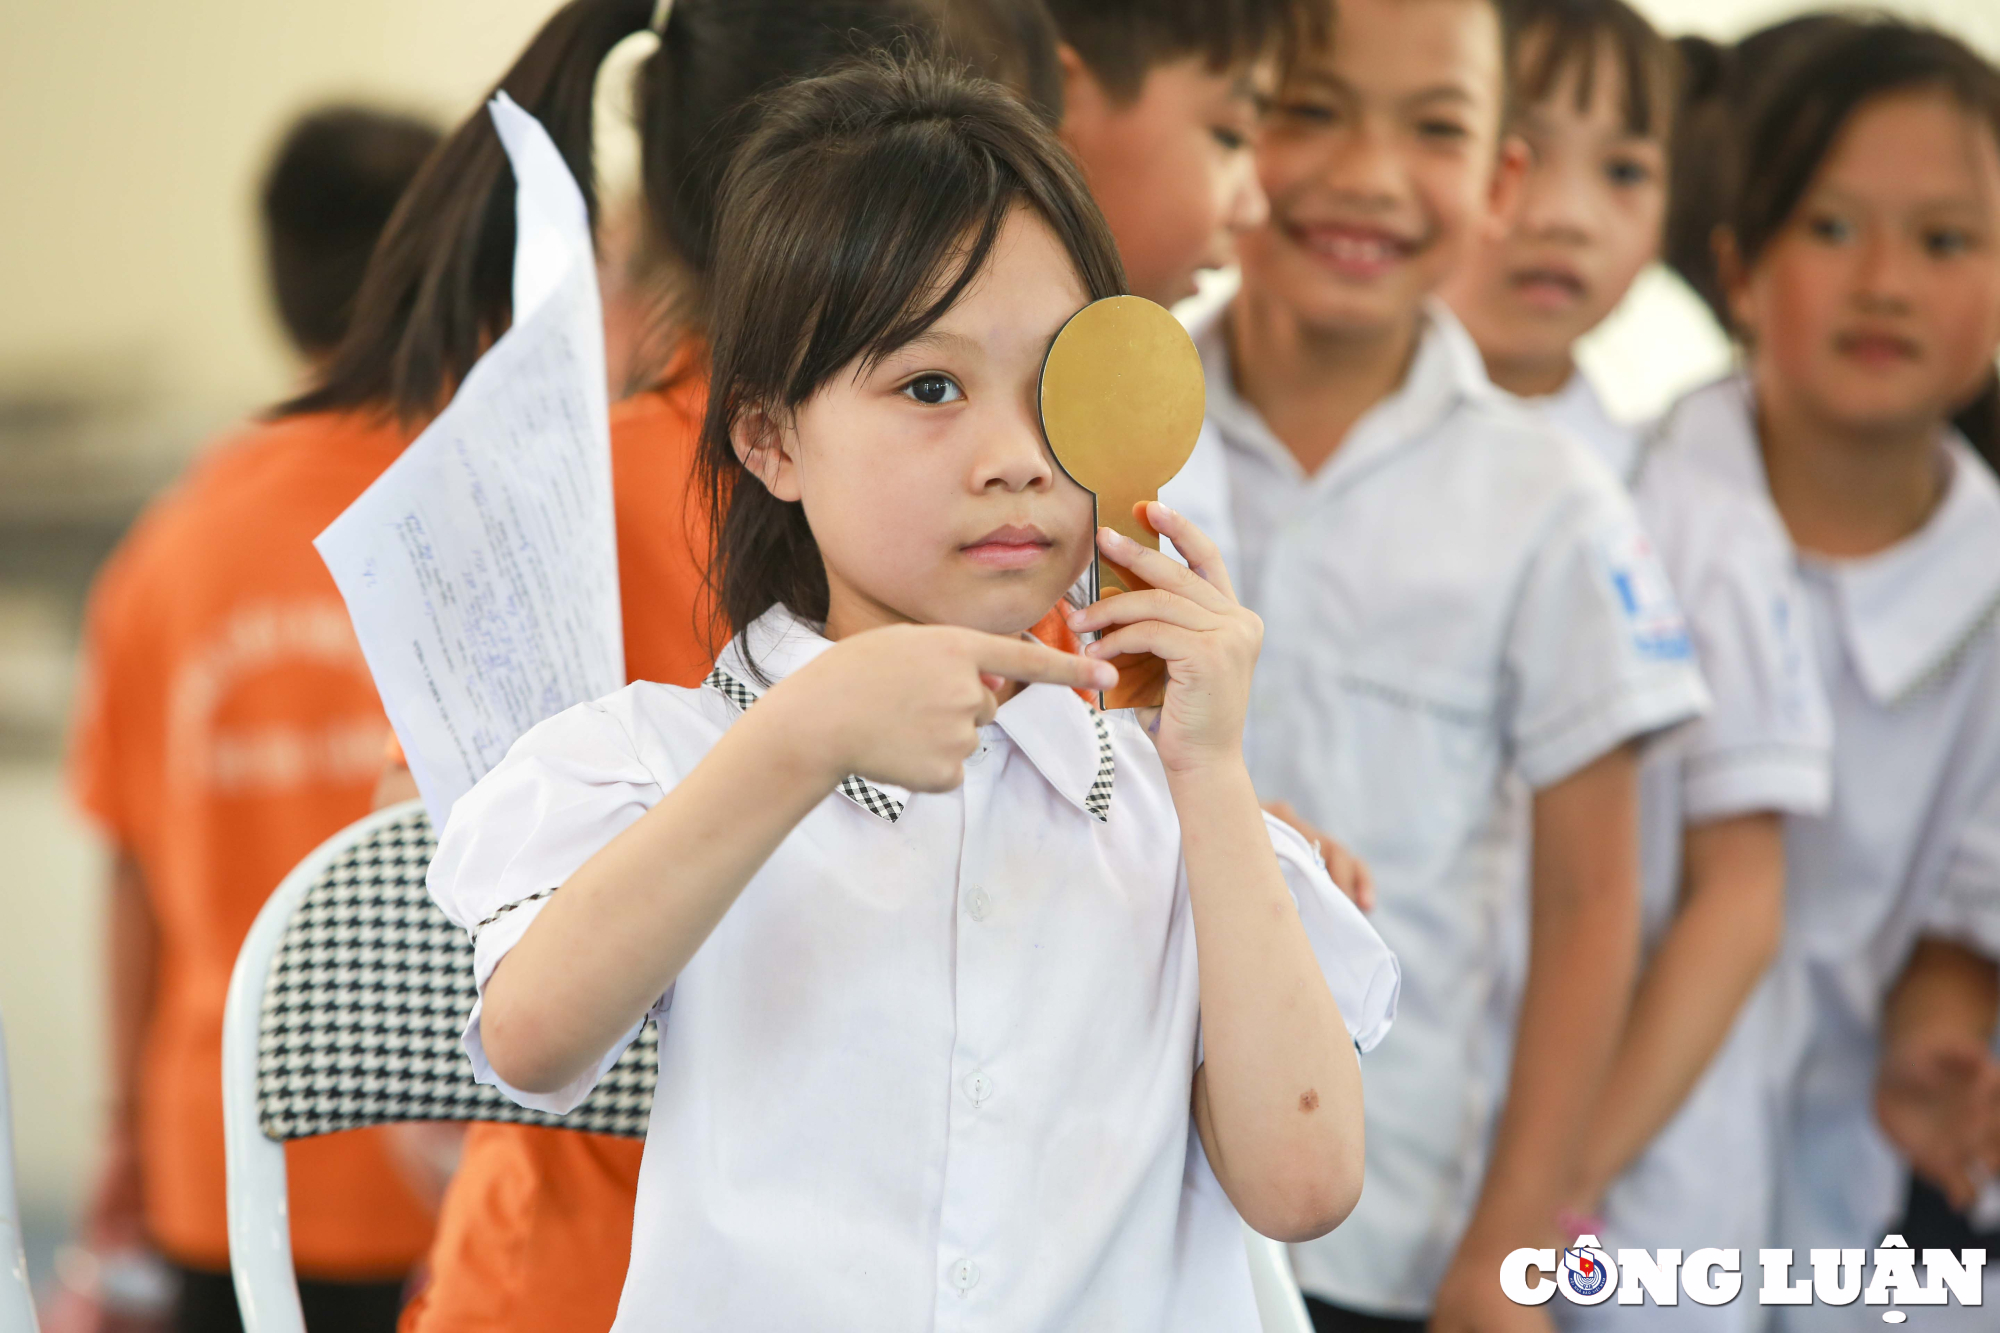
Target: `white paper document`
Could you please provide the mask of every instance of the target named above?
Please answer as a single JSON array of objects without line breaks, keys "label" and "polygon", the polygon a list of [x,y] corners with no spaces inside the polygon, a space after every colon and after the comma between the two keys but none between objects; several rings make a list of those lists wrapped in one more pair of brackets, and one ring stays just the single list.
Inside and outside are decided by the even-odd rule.
[{"label": "white paper document", "polygon": [[488,105],[516,177],[517,230],[511,327],[473,367],[442,414],[315,542],[345,601],[367,662],[434,824],[441,827],[453,804],[533,725],[571,705],[610,693],[625,684],[612,496],[605,355],[591,231],[584,199],[542,125],[502,93]]}]

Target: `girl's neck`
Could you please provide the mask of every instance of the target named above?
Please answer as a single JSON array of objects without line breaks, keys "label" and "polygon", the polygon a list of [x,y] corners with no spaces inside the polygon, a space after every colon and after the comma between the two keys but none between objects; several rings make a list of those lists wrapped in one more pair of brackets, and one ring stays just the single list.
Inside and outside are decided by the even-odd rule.
[{"label": "girl's neck", "polygon": [[1255,406],[1307,475],[1317,472],[1338,449],[1354,425],[1368,410],[1400,388],[1413,358],[1423,317],[1419,309],[1379,331],[1331,332],[1312,328],[1278,300],[1248,288],[1230,305],[1225,322],[1236,389]]},{"label": "girl's neck", "polygon": [[1760,383],[1756,399],[1758,440],[1772,498],[1795,544],[1804,552],[1834,558],[1861,558],[1888,548],[1920,531],[1944,495],[1946,476],[1938,446],[1944,423],[1932,420],[1876,429],[1854,429],[1814,414],[1788,395]]}]

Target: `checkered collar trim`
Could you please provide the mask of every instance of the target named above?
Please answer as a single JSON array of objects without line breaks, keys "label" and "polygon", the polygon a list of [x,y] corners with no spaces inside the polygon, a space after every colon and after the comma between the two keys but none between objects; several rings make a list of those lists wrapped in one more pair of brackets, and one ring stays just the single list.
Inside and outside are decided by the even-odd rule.
[{"label": "checkered collar trim", "polygon": [[[1115,783],[1115,759],[1106,718],[1073,692],[1053,686],[1029,686],[1002,706],[995,720],[1053,788],[1098,822],[1107,824]],[[782,679],[832,645],[815,630],[782,607],[774,607],[746,629],[743,638],[726,649],[704,684],[745,712],[761,694],[746,683],[745,642],[767,678]],[[862,809],[895,824],[911,796],[909,791],[850,775],[839,784],[839,792]],[[1076,712],[1089,719],[1089,731],[1081,730]],[[1095,743],[1079,744],[1086,735]]]},{"label": "checkered collar trim", "polygon": [[[838,784],[839,792],[864,810],[893,824],[899,820],[906,802],[896,798],[857,775],[850,774]],[[741,711],[747,711],[759,698],[748,687],[718,666],[708,676],[704,684],[721,694]]]}]

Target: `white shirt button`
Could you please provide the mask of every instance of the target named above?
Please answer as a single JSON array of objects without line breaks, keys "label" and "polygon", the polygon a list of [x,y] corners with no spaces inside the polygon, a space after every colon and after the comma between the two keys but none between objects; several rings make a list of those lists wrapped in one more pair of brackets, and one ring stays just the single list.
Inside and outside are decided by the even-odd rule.
[{"label": "white shirt button", "polygon": [[975,1106],[982,1105],[993,1093],[993,1081],[982,1071],[977,1071],[968,1076],[964,1082],[965,1093]]},{"label": "white shirt button", "polygon": [[982,888],[974,887],[966,894],[966,912],[976,923],[985,920],[991,909],[991,900]]},{"label": "white shirt button", "polygon": [[977,1284],[980,1275],[978,1266],[968,1258],[961,1258],[953,1263],[950,1270],[950,1281],[961,1292],[968,1291]]}]

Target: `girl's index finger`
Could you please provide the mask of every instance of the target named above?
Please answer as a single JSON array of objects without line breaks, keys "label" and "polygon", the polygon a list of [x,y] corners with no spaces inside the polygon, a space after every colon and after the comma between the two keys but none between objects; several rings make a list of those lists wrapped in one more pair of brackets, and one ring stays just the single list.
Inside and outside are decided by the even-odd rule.
[{"label": "girl's index finger", "polygon": [[1156,500],[1147,503],[1144,517],[1147,524],[1157,533],[1168,538],[1196,575],[1236,600],[1231,579],[1215,542],[1183,514]]},{"label": "girl's index finger", "polygon": [[1060,651],[1035,641],[969,631],[974,635],[972,654],[975,666],[981,673],[1027,684],[1047,683],[1085,691],[1101,691],[1111,689],[1117,683],[1117,671],[1111,664]]}]

